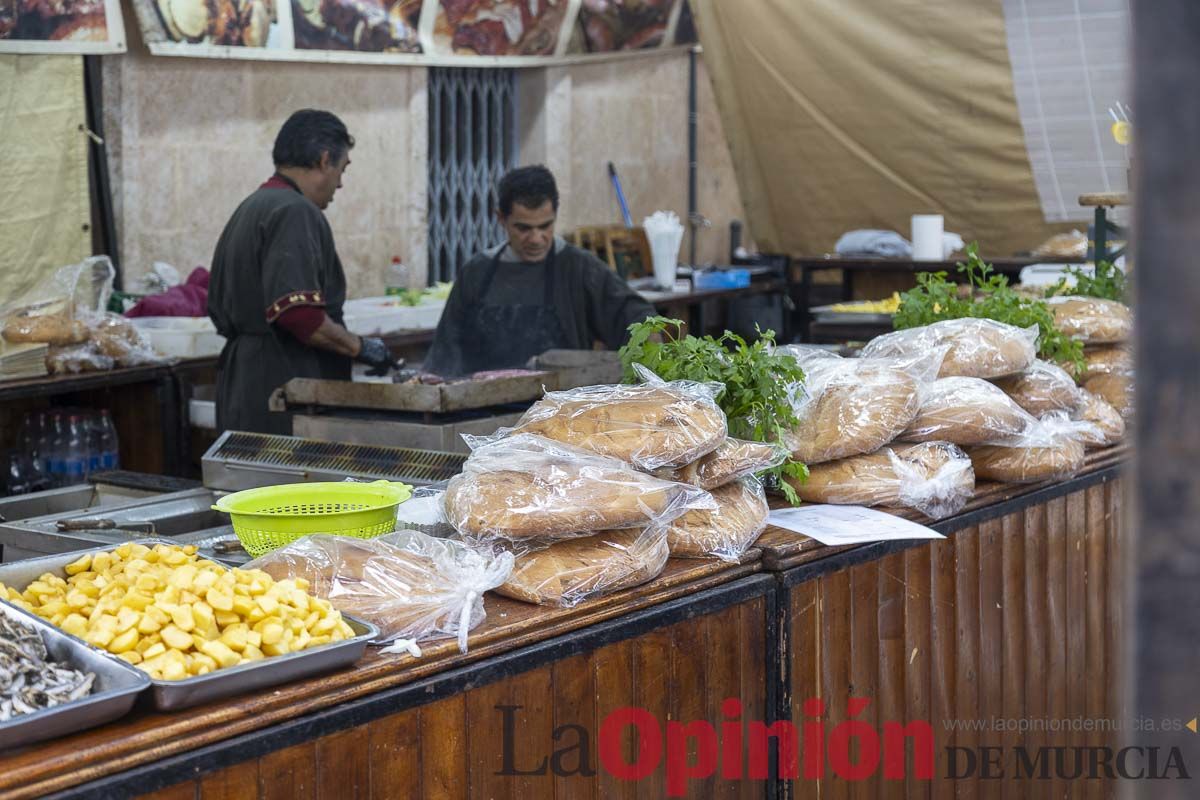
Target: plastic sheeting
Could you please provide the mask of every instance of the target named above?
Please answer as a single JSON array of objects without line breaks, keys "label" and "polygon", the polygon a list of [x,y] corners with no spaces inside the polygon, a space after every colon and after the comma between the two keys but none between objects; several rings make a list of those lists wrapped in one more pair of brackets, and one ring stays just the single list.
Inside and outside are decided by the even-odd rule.
[{"label": "plastic sheeting", "polygon": [[912,213],[943,213],[946,227],[983,242],[988,253],[1005,253],[1032,248],[1058,227],[1045,225],[1029,162],[1015,98],[1001,2],[977,0],[758,0],[751,2],[691,0],[754,237],[764,250],[808,254],[830,250],[841,233],[858,228],[892,229],[907,235]]},{"label": "plastic sheeting", "polygon": [[87,161],[87,135],[79,128],[86,123],[82,60],[79,56],[0,55],[0,141],[4,142],[4,155],[0,163],[0,267],[0,302],[22,293],[65,264],[76,263],[91,254],[90,212]]}]

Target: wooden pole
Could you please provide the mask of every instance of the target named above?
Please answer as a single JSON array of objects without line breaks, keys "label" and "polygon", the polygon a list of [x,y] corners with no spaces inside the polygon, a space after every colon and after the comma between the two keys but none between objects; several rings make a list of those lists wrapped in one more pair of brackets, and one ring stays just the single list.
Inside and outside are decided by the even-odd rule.
[{"label": "wooden pole", "polygon": [[[1132,594],[1134,629],[1127,641],[1131,680],[1126,686],[1132,716],[1186,723],[1200,713],[1200,687],[1196,679],[1200,653],[1200,415],[1200,203],[1200,93],[1196,93],[1196,77],[1200,72],[1200,4],[1192,0],[1136,0],[1132,3],[1135,129],[1134,146],[1134,270],[1137,300],[1137,402]],[[1126,745],[1161,748],[1160,761],[1172,747],[1179,747],[1193,780],[1123,780],[1126,797],[1165,799],[1196,797],[1195,779],[1200,776],[1200,735],[1185,729],[1169,732],[1126,732]]]}]

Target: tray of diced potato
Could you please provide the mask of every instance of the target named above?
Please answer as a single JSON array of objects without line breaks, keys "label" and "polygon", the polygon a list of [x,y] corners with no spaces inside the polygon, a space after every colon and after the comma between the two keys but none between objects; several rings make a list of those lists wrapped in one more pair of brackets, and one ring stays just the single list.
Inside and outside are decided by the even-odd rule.
[{"label": "tray of diced potato", "polygon": [[241,570],[199,557],[194,546],[180,546],[163,539],[143,540],[0,565],[0,597],[33,613],[93,646],[142,670],[150,676],[155,707],[161,710],[179,709],[287,682],[355,663],[378,632],[374,626],[340,614],[328,601],[308,595],[304,578],[275,580],[261,570]]}]

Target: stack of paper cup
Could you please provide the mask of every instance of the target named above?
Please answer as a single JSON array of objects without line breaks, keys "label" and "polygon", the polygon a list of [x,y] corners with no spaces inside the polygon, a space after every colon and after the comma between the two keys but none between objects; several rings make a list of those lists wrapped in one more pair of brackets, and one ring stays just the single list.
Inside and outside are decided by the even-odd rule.
[{"label": "stack of paper cup", "polygon": [[943,215],[922,215],[913,215],[911,219],[913,260],[920,261],[940,261],[944,259],[943,244]]},{"label": "stack of paper cup", "polygon": [[651,251],[655,282],[661,289],[670,290],[674,287],[678,257],[684,229],[677,215],[670,211],[658,211],[643,220],[643,226]]}]

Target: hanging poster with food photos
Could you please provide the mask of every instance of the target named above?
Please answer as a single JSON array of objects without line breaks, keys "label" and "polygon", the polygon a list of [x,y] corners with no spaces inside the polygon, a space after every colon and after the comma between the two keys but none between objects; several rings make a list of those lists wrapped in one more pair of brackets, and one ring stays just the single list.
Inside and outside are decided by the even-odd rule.
[{"label": "hanging poster with food photos", "polygon": [[119,53],[126,51],[125,36],[119,0],[0,0],[0,53],[87,54]]},{"label": "hanging poster with food photos", "polygon": [[[535,66],[673,46],[685,0],[131,0],[146,42],[152,54],[203,57],[365,63],[483,66]],[[39,0],[43,2],[69,2],[73,0]]]}]

